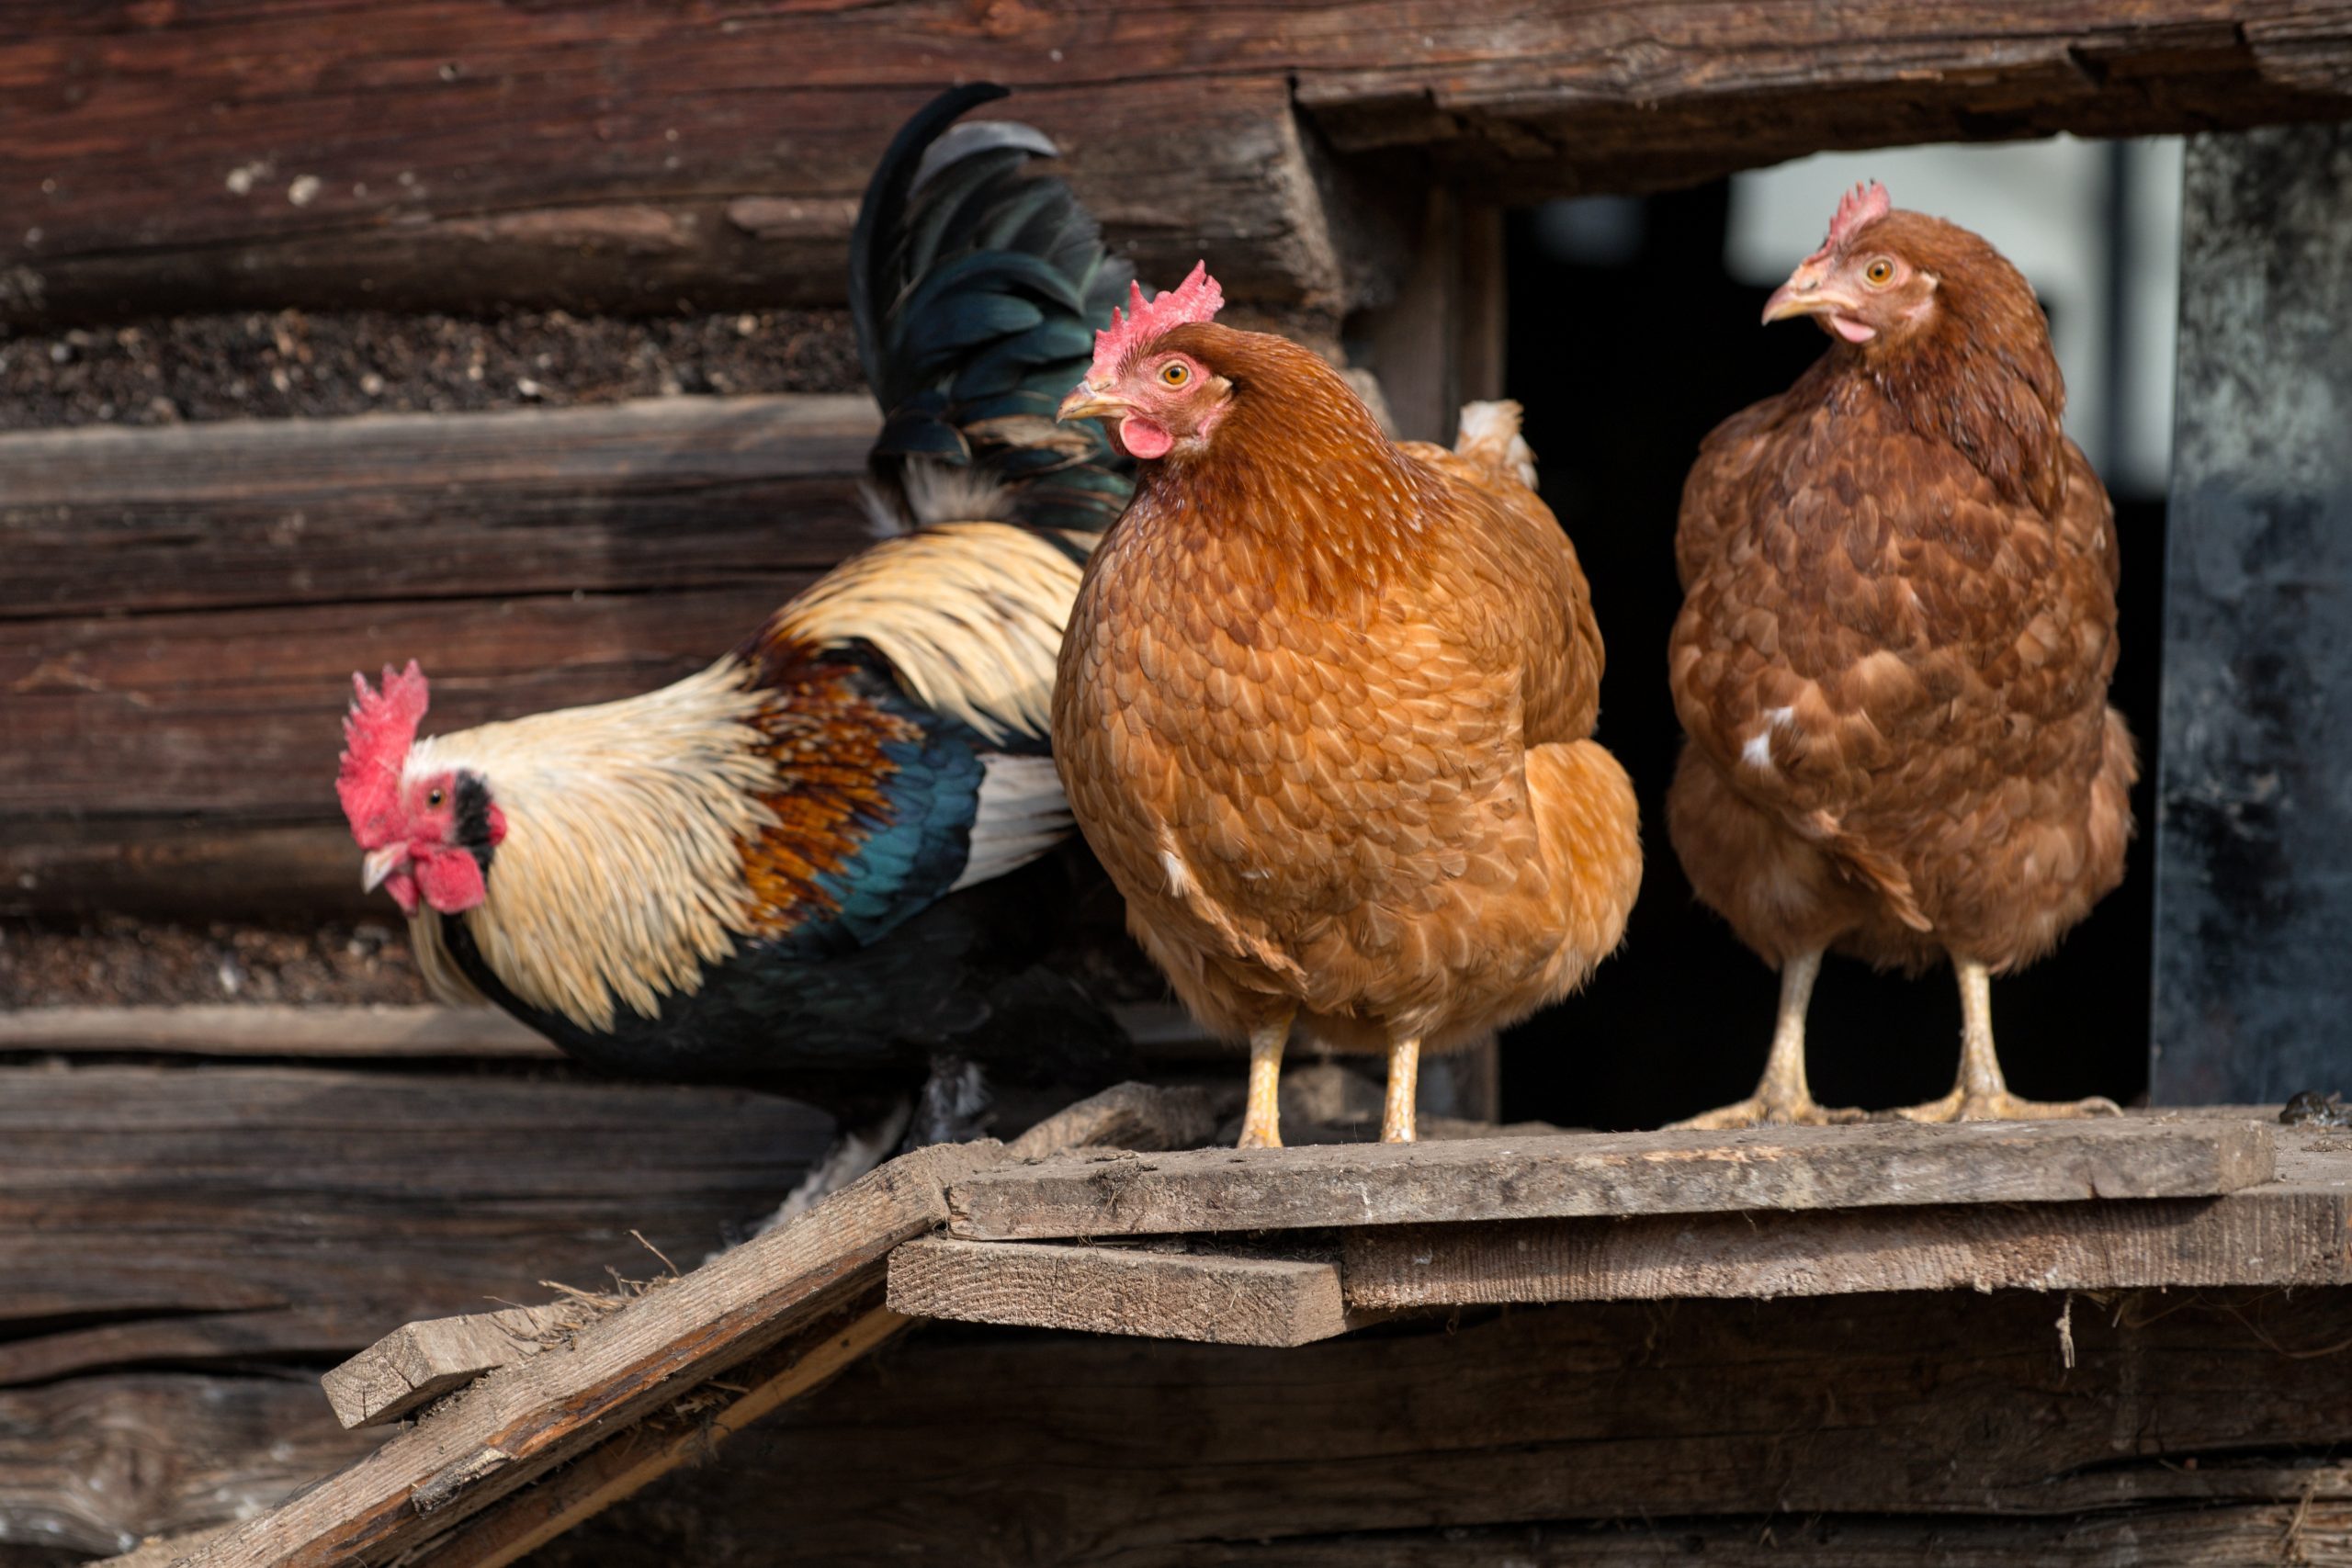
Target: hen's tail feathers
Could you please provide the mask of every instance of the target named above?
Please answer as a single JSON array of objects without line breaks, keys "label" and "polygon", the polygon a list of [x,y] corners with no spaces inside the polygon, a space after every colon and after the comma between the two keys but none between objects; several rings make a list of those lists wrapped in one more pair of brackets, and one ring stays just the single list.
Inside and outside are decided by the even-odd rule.
[{"label": "hen's tail feathers", "polygon": [[1458,457],[1512,477],[1532,491],[1538,489],[1534,455],[1521,434],[1522,406],[1514,400],[1467,402],[1461,411],[1454,450]]},{"label": "hen's tail feathers", "polygon": [[1095,332],[1125,298],[1133,269],[1104,252],[1095,222],[1059,179],[1028,172],[1031,158],[1057,156],[1052,141],[1024,124],[992,121],[953,124],[971,107],[1007,96],[1005,88],[979,82],[939,95],[901,129],[873,175],[852,237],[851,304],[864,371],[887,420],[869,457],[868,508],[886,533],[945,521],[1012,520],[1040,527],[1100,533],[1123,511],[1133,485],[1132,464],[1114,451],[1098,421],[1062,425],[1054,417],[1060,400],[1088,369]]}]

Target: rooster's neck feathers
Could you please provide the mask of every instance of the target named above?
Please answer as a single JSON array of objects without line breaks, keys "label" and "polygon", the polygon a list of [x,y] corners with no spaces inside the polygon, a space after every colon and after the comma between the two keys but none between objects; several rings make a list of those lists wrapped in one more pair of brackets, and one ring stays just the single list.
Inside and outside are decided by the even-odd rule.
[{"label": "rooster's neck feathers", "polygon": [[[764,705],[743,662],[730,657],[680,682],[633,699],[533,716],[416,741],[406,766],[413,775],[464,768],[485,779],[508,824],[482,905],[463,918],[482,957],[521,1001],[593,1030],[610,1030],[619,1005],[652,1017],[665,994],[695,989],[703,965],[723,960],[755,925],[737,848],[773,818],[760,795],[775,784],[756,724]],[[419,963],[437,995],[472,998],[429,908],[412,922]]]},{"label": "rooster's neck feathers", "polygon": [[956,718],[996,744],[1045,737],[1049,722],[1052,682],[1060,641],[1093,536],[1042,532],[1003,524],[967,523],[935,526],[885,542],[841,567],[780,610],[753,647],[772,649],[781,642],[819,649],[845,649],[863,643],[886,660],[908,694],[934,711]]}]

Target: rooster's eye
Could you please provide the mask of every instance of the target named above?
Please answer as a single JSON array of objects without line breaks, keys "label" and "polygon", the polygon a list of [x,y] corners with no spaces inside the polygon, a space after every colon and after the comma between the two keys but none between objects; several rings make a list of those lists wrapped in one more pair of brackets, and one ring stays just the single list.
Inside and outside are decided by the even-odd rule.
[{"label": "rooster's eye", "polygon": [[1884,287],[1893,279],[1894,269],[1890,259],[1881,257],[1871,262],[1865,270],[1864,278],[1871,287]]},{"label": "rooster's eye", "polygon": [[1183,363],[1171,361],[1160,369],[1159,377],[1163,383],[1171,388],[1182,387],[1190,378],[1190,370]]},{"label": "rooster's eye", "polygon": [[426,802],[428,808],[437,808],[442,805],[445,797],[445,793],[443,789],[436,787],[428,792]]}]

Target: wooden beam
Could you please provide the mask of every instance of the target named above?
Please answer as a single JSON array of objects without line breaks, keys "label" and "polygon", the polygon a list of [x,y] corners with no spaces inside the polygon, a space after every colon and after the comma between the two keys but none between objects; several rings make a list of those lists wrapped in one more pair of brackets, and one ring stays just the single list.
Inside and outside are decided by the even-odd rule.
[{"label": "wooden beam", "polygon": [[1715,1297],[1752,1299],[1901,1291],[2001,1290],[2103,1292],[2143,1288],[2352,1286],[2352,1143],[2290,1134],[2278,1156],[2278,1179],[2215,1198],[1540,1220],[1481,1225],[1404,1225],[1349,1232],[1344,1244],[1348,1303],[1371,1310],[1527,1303]]},{"label": "wooden beam", "polygon": [[776,1097],[739,1090],[473,1073],[376,1072],[319,1067],[0,1067],[0,1386],[33,1384],[116,1366],[344,1358],[402,1322],[546,1298],[545,1280],[589,1289],[662,1276],[666,1257],[690,1263],[773,1208],[827,1145],[831,1123],[816,1111]]},{"label": "wooden beam", "polygon": [[267,1004],[188,1004],[150,1007],[46,1007],[0,1012],[0,1052],[59,1054],[130,1053],[195,1056],[341,1059],[466,1058],[520,1061],[564,1059],[560,1051],[543,1037],[497,1010],[417,1005],[334,1007]]},{"label": "wooden beam", "polygon": [[1338,1264],[1329,1259],[1232,1256],[1226,1253],[961,1241],[944,1237],[910,1242],[892,1254],[888,1273],[889,1305],[903,1314],[963,1321],[1225,1344],[1291,1348],[1341,1334],[1350,1326]]},{"label": "wooden beam", "polygon": [[40,431],[0,434],[0,550],[11,566],[0,586],[0,620],[409,600],[726,587],[744,576],[822,570],[873,539],[855,493],[879,419],[869,399],[843,395],[655,398],[597,407]]},{"label": "wooden beam", "polygon": [[2352,79],[2352,6],[2340,0],[2115,0],[2059,9],[2021,0],[1959,7],[1920,1],[1726,7],[1696,0],[1606,0],[1542,8],[1431,0],[1137,8],[1105,0],[971,10],[920,0],[813,9],[759,0],[710,14],[600,4],[487,10],[449,0],[253,4],[228,17],[30,0],[0,36],[0,79],[11,83],[0,186],[24,195],[0,244],[0,310],[12,318],[228,302],[467,306],[516,299],[615,310],[840,300],[847,230],[870,166],[898,123],[947,79],[989,76],[1022,89],[1010,109],[1064,141],[1071,180],[1150,278],[1173,279],[1205,252],[1236,299],[1319,301],[1342,310],[1380,298],[1393,280],[1362,276],[1366,248],[1337,241],[1318,147],[1422,167],[1484,200],[1681,184],[1822,149],[2052,133],[2132,134],[2343,117]]},{"label": "wooden beam", "polygon": [[1469,1139],[1442,1143],[1078,1157],[975,1174],[951,1192],[952,1234],[970,1239],[1001,1240],[1555,1217],[2209,1196],[2269,1180],[2274,1166],[2272,1129],[2250,1120],[2165,1121],[2130,1117],[2100,1122],[1758,1130],[1726,1134],[1682,1132]]},{"label": "wooden beam", "polygon": [[1447,186],[1432,186],[1426,195],[1414,260],[1394,299],[1364,315],[1360,325],[1370,352],[1366,367],[1381,379],[1396,434],[1405,438],[1451,445],[1464,401],[1501,396],[1505,285],[1500,209],[1465,201]]},{"label": "wooden beam", "polygon": [[2165,561],[2163,702],[2156,823],[2153,1097],[2167,1103],[2349,1089],[2341,1021],[2352,1001],[2352,968],[2335,958],[2352,909],[2352,798],[2343,784],[2352,706],[2352,454],[2341,415],[2352,398],[2352,128],[2307,127],[2191,140],[2186,157],[2175,449]]}]

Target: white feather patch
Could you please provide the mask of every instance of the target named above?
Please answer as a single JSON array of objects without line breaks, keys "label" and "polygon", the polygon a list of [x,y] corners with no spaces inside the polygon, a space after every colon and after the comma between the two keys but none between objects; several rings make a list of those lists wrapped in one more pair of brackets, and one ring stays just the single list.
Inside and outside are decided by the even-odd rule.
[{"label": "white feather patch", "polygon": [[1538,488],[1534,455],[1521,434],[1522,411],[1521,403],[1509,400],[1467,402],[1460,411],[1455,452],[1459,456],[1512,474],[1532,491]]},{"label": "white feather patch", "polygon": [[967,863],[950,892],[1008,874],[1050,851],[1072,831],[1074,824],[1053,762],[1048,757],[1001,755],[984,756],[977,817],[970,829]]}]

